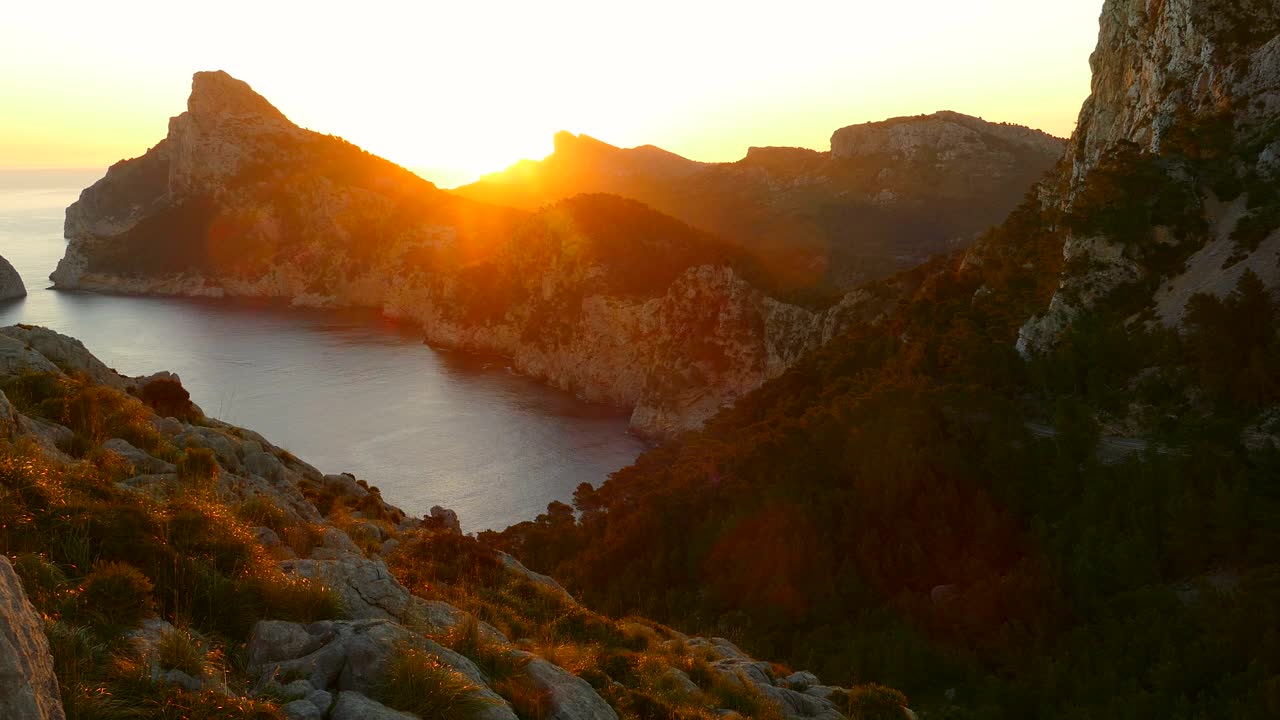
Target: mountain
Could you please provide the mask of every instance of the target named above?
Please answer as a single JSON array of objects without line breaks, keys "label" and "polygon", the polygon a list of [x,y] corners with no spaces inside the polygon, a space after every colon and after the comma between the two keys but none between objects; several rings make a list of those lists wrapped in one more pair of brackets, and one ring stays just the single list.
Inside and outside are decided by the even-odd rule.
[{"label": "mountain", "polygon": [[902,688],[924,716],[964,718],[1273,717],[1280,711],[1280,614],[1280,287],[1276,274],[1280,202],[1280,6],[1270,2],[1108,0],[1103,7],[1092,89],[1065,157],[1007,218],[965,251],[937,264],[875,325],[854,326],[679,441],[653,449],[597,489],[583,485],[575,495],[576,518],[550,513],[481,539],[558,578],[596,608],[642,613],[686,630],[731,628],[749,649]]},{"label": "mountain", "polygon": [[902,717],[905,698],[888,688],[824,686],[814,674],[752,659],[726,639],[689,636],[641,618],[611,619],[583,607],[556,582],[460,534],[457,515],[441,507],[414,519],[383,499],[377,487],[347,474],[324,474],[262,436],[203,415],[173,374],[122,378],[77,341],[41,327],[0,327],[0,668],[0,705],[7,720],[126,717],[268,720],[397,718],[506,720],[529,717],[611,719],[736,717],[843,720],[850,708],[876,702]]},{"label": "mountain", "polygon": [[778,147],[752,147],[744,159],[731,163],[697,163],[652,146],[621,149],[584,135],[556,134],[554,152],[542,161],[525,161],[453,191],[465,197],[531,210],[580,193],[611,193],[638,200],[690,224],[735,241],[769,267],[786,268],[786,290],[797,294],[844,290],[920,264],[933,255],[954,250],[1006,216],[1027,189],[1061,157],[1064,142],[1045,133],[1013,125],[995,124],[953,112],[931,114],[846,127],[833,133],[830,152]]},{"label": "mountain", "polygon": [[802,306],[780,300],[784,284],[773,269],[728,242],[630,200],[602,195],[577,196],[531,214],[459,198],[340,139],[298,128],[245,83],[220,72],[195,74],[187,112],[171,120],[167,137],[141,157],[115,164],[66,211],[67,252],[51,276],[56,288],[141,294],[272,298],[317,307],[363,306],[423,328],[427,342],[511,357],[513,368],[580,396],[633,409],[632,429],[649,437],[666,437],[697,426],[718,409],[773,376],[851,322],[880,316],[901,292],[896,282]]}]

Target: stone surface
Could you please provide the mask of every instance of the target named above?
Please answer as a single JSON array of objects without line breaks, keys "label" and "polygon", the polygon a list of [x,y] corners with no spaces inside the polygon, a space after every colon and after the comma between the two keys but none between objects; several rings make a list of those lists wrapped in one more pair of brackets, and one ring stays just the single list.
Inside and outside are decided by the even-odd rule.
[{"label": "stone surface", "polygon": [[330,715],[330,720],[419,720],[413,715],[393,710],[357,692],[348,691],[340,693]]},{"label": "stone surface", "polygon": [[63,720],[65,716],[60,699],[58,681],[54,674],[53,661],[40,617],[25,595],[20,582],[7,557],[0,555],[0,717],[10,720]]},{"label": "stone surface", "polygon": [[27,293],[21,277],[11,264],[4,257],[0,256],[0,301],[8,300],[25,297]]}]

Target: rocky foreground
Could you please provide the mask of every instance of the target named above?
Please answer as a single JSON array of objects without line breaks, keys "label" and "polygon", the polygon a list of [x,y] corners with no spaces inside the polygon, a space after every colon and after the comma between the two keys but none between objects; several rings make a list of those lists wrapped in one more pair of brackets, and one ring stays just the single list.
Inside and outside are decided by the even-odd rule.
[{"label": "rocky foreground", "polygon": [[[588,719],[647,716],[653,706],[686,717],[842,718],[848,691],[822,684],[811,674],[751,659],[727,639],[691,637],[641,619],[611,621],[582,607],[554,581],[460,535],[456,515],[438,507],[426,518],[411,518],[382,499],[377,489],[347,474],[324,474],[254,432],[206,417],[188,401],[177,378],[166,373],[137,378],[119,376],[73,339],[39,327],[15,326],[0,329],[0,514],[19,513],[25,523],[0,535],[0,716],[14,720],[62,718],[64,701],[99,710],[110,697],[142,707],[214,704],[298,720],[392,718],[435,717]],[[183,580],[166,569],[168,547],[178,551],[174,566],[226,578],[187,598],[167,597],[159,588]],[[215,598],[244,582],[255,583],[257,601]],[[97,642],[111,648],[116,660],[95,667]],[[406,676],[418,682],[412,703],[400,691]],[[86,528],[71,545],[62,522]],[[119,546],[119,533],[143,533]],[[137,586],[145,597],[130,599],[128,588]],[[227,556],[243,558],[224,568]]]}]

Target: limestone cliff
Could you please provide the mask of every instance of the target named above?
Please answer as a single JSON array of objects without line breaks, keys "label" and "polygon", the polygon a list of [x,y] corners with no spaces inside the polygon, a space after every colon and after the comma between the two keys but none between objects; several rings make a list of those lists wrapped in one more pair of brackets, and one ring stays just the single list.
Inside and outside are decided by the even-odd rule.
[{"label": "limestone cliff", "polygon": [[26,290],[20,275],[5,258],[0,257],[0,301],[19,298],[26,296]]},{"label": "limestone cliff", "polygon": [[744,159],[731,163],[697,163],[652,146],[622,149],[583,135],[557,134],[554,153],[541,161],[525,161],[454,191],[468,197],[532,210],[580,193],[606,192],[637,199],[661,211],[732,240],[773,267],[788,270],[777,282],[786,289],[823,287],[845,290],[919,264],[934,254],[951,251],[1004,217],[1030,186],[1061,157],[1064,141],[1031,129],[991,123],[949,111],[927,116],[899,118],[836,130],[829,152],[779,147],[751,147]]},{"label": "limestone cliff", "polygon": [[[873,318],[884,308],[854,295],[821,314],[773,298],[787,283],[741,248],[630,201],[605,197],[577,198],[534,213],[505,209],[445,193],[411,173],[340,140],[299,128],[247,85],[223,73],[196,73],[186,112],[171,120],[167,137],[141,157],[117,163],[66,210],[67,253],[51,276],[57,288],[142,294],[275,298],[300,306],[366,306],[422,327],[430,343],[509,356],[516,369],[587,398],[633,408],[633,429],[648,436],[664,436],[697,426],[720,407],[779,373],[802,354],[853,321]],[[655,149],[639,153],[646,168],[669,167],[684,162]],[[573,141],[582,154],[602,150]]]},{"label": "limestone cliff", "polygon": [[[1059,238],[1063,270],[1048,308],[1023,327],[1018,347],[1027,354],[1049,348],[1072,320],[1121,287],[1147,283],[1157,320],[1173,327],[1181,322],[1188,299],[1198,291],[1223,297],[1248,269],[1259,275],[1270,288],[1280,287],[1277,185],[1280,151],[1280,8],[1273,1],[1108,0],[1103,7],[1097,51],[1092,55],[1093,86],[1062,164],[1038,190],[1041,210],[1059,220],[1044,229]],[[998,249],[977,247],[969,260],[980,263],[984,254]]]}]

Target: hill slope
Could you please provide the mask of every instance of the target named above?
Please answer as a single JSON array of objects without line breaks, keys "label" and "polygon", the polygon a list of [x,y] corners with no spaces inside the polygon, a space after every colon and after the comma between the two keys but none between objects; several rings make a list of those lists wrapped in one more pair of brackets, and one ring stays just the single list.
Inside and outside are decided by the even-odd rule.
[{"label": "hill slope", "polygon": [[735,241],[770,267],[785,268],[791,290],[823,288],[846,289],[922,263],[934,254],[950,252],[1000,220],[1015,206],[1025,190],[1060,158],[1064,142],[1040,132],[1015,126],[994,124],[950,111],[927,116],[907,117],[841,128],[833,134],[830,153],[794,148],[751,148],[745,158],[733,163],[694,162],[652,146],[620,149],[589,137],[558,133],[553,154],[540,161],[525,161],[453,191],[462,196],[531,210],[580,193],[612,193],[641,201],[689,223]]},{"label": "hill slope", "polygon": [[1280,8],[1270,2],[1108,0],[1103,11],[1092,94],[1064,160],[1002,225],[983,236],[972,250],[941,263],[887,319],[838,337],[677,444],[655,449],[596,489],[580,488],[577,523],[548,515],[486,538],[610,610],[641,610],[685,628],[737,627],[753,648],[905,688],[925,713],[945,717],[1266,717],[1277,713],[1280,550],[1280,427],[1280,305],[1276,298],[1277,168],[1280,128]]},{"label": "hill slope", "polygon": [[457,516],[439,507],[423,518],[408,518],[362,478],[324,474],[257,434],[202,415],[174,375],[122,378],[91,355],[79,342],[41,327],[0,327],[0,626],[1,706],[14,718],[192,718],[263,720],[409,718],[471,720],[749,717],[842,720],[851,702],[849,690],[822,685],[815,676],[749,658],[725,639],[691,637],[639,618],[617,621],[587,610],[554,581],[459,534]]}]

